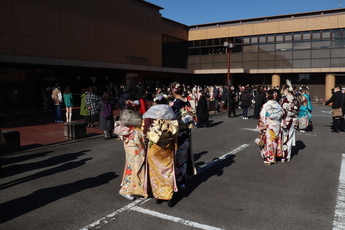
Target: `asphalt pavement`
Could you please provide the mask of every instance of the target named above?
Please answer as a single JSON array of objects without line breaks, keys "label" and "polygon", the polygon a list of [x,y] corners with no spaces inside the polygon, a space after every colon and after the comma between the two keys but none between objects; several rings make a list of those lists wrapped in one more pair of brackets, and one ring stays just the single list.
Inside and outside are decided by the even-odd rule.
[{"label": "asphalt pavement", "polygon": [[[297,145],[293,149],[292,161],[269,166],[264,164],[254,140],[258,134],[256,129],[257,120],[252,119],[244,120],[240,117],[228,118],[225,111],[211,116],[212,128],[192,129],[193,151],[198,174],[187,179],[187,189],[176,194],[174,207],[168,207],[167,203],[156,204],[154,199],[137,199],[133,201],[126,200],[118,194],[125,160],[123,143],[117,139],[105,140],[99,135],[77,141],[68,141],[32,148],[4,156],[3,161],[4,166],[0,181],[0,230],[39,229],[164,229],[240,229],[314,229],[342,229],[339,223],[339,218],[335,218],[335,213],[342,213],[336,208],[345,206],[339,199],[339,180],[345,151],[343,145],[345,133],[331,133],[331,122],[330,107],[314,103],[313,120],[314,128],[312,132],[296,134]],[[253,114],[253,109],[249,109],[249,114]]]}]

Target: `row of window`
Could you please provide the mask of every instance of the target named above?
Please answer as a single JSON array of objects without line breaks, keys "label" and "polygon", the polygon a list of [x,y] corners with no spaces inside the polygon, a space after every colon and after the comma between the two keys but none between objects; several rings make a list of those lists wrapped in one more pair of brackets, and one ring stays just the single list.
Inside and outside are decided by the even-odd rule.
[{"label": "row of window", "polygon": [[[345,38],[337,38],[339,39],[330,40],[308,41],[291,42],[281,43],[275,43],[253,44],[235,44],[234,48],[230,51],[233,53],[239,53],[239,52],[243,53],[264,52],[280,51],[303,50],[311,50],[324,49],[345,48]],[[215,55],[226,54],[226,49],[222,46],[214,46],[210,47],[201,47],[189,48],[188,55]]]},{"label": "row of window", "polygon": [[[249,61],[235,62],[231,62],[231,68],[234,69],[238,68],[249,69],[268,69],[291,68],[322,68],[337,67],[341,67],[345,66],[345,59],[341,58],[329,59],[322,58],[320,59],[311,59],[289,60],[276,60],[266,61],[268,60],[260,61]],[[208,62],[210,63],[203,62],[205,63],[188,63],[188,69],[196,69],[200,70],[205,69],[227,69],[227,63],[221,62]]]},{"label": "row of window", "polygon": [[340,38],[345,38],[345,29],[335,29],[333,30],[327,30],[309,31],[289,33],[270,34],[264,35],[257,35],[241,37],[231,38],[221,38],[204,40],[190,41],[189,44],[189,48],[197,47],[214,46],[223,46],[225,41],[229,41],[235,44],[246,44],[269,43],[279,43],[295,41],[307,41],[324,40],[328,40]]}]

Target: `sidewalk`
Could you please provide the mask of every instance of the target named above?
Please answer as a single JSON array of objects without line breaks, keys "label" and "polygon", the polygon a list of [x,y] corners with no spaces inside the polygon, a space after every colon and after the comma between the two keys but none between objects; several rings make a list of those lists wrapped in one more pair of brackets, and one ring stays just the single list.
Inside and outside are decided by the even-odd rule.
[{"label": "sidewalk", "polygon": [[[2,125],[1,126],[1,130],[14,130],[20,132],[20,141],[21,147],[19,151],[31,149],[59,143],[74,141],[72,140],[65,139],[64,134],[64,123],[54,123],[54,114],[47,114],[43,111],[36,112],[24,112],[8,114],[1,114]],[[95,122],[96,127],[92,128],[87,128],[87,137],[98,136],[104,133],[98,127],[98,122]],[[73,110],[72,121],[83,121],[83,117],[79,115],[79,108],[74,108]],[[119,116],[119,110],[114,110],[114,116]],[[64,109],[62,113],[64,116]]]}]

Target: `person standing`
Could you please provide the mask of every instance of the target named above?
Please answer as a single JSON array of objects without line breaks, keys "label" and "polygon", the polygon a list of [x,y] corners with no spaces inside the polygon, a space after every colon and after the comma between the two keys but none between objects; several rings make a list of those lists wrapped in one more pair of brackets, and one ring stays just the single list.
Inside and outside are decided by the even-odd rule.
[{"label": "person standing", "polygon": [[96,88],[92,87],[89,87],[88,90],[89,93],[87,95],[85,101],[85,103],[89,111],[89,115],[88,127],[92,127],[96,126],[93,124],[96,122],[96,118],[99,113],[98,106],[99,98],[96,94]]},{"label": "person standing", "polygon": [[244,91],[241,94],[241,106],[243,110],[243,119],[248,119],[248,110],[251,100],[250,91],[249,87],[245,87]]},{"label": "person standing", "polygon": [[172,109],[177,116],[179,124],[179,130],[177,144],[178,142],[178,147],[177,151],[175,155],[175,170],[177,183],[180,189],[186,188],[185,183],[187,175],[196,174],[196,170],[194,164],[194,157],[191,151],[191,141],[192,141],[190,124],[194,121],[192,120],[185,123],[181,118],[181,109],[189,105],[188,100],[182,96],[183,90],[182,86],[179,83],[175,82],[171,86],[173,98],[174,96],[174,101],[170,103]]},{"label": "person standing", "polygon": [[104,92],[102,97],[98,104],[98,108],[100,112],[99,126],[99,130],[100,129],[104,131],[104,139],[110,140],[112,135],[112,131],[114,127],[114,126],[113,105],[111,101],[108,93]]},{"label": "person standing", "polygon": [[83,88],[82,91],[82,93],[80,97],[81,102],[80,109],[80,115],[84,117],[84,122],[87,123],[88,123],[89,117],[89,111],[86,105],[85,104],[85,100],[87,96],[88,92],[88,89],[87,88]]},{"label": "person standing", "polygon": [[153,195],[157,204],[161,203],[164,199],[168,201],[168,206],[172,206],[173,193],[178,191],[177,187],[174,167],[175,165],[175,153],[177,149],[177,137],[179,125],[175,114],[168,104],[167,95],[154,98],[155,105],[151,107],[144,113],[143,118],[144,122],[142,127],[143,133],[147,140],[147,167],[149,180],[147,180],[149,185],[146,187],[151,187]]},{"label": "person standing", "polygon": [[119,194],[126,198],[126,199],[133,200],[135,199],[134,195],[136,195],[144,197],[148,197],[144,187],[146,182],[145,180],[146,168],[145,163],[146,147],[145,142],[141,128],[142,120],[142,115],[137,111],[130,109],[122,109],[119,120],[115,122],[114,134],[118,135],[123,142],[125,151],[126,157],[121,185],[121,190],[120,188]]},{"label": "person standing", "polygon": [[70,92],[70,88],[68,87],[66,87],[64,92],[63,95],[63,99],[65,104],[66,110],[66,122],[71,122],[72,117],[73,101],[73,94]]},{"label": "person standing", "polygon": [[299,128],[300,132],[305,132],[311,128],[312,126],[311,122],[312,116],[311,111],[312,113],[313,108],[310,97],[308,93],[308,90],[304,85],[301,90],[301,94],[299,97],[299,105],[300,105],[298,117],[299,124]]},{"label": "person standing", "polygon": [[259,120],[257,127],[260,133],[259,134],[264,144],[261,150],[261,155],[264,160],[264,164],[268,165],[275,164],[277,157],[281,157],[282,153],[281,132],[281,123],[283,115],[283,109],[276,100],[277,93],[272,90],[267,90],[267,97],[268,101],[264,104],[261,110]]},{"label": "person standing", "polygon": [[253,113],[254,119],[259,119],[259,116],[262,106],[265,102],[265,94],[264,96],[263,91],[260,85],[257,89],[257,91],[254,98],[255,103],[254,108],[254,115]]},{"label": "person standing", "polygon": [[334,88],[334,91],[331,97],[328,101],[323,104],[328,105],[331,103],[332,103],[332,110],[339,109],[340,109],[341,113],[342,114],[333,114],[332,117],[333,122],[332,131],[333,132],[339,133],[341,131],[345,131],[344,117],[345,105],[345,95],[342,91],[342,89],[340,85],[336,85]]},{"label": "person standing", "polygon": [[284,112],[282,122],[282,151],[281,162],[290,161],[291,159],[292,146],[295,146],[295,132],[298,126],[298,113],[299,107],[298,102],[294,95],[294,91],[290,81],[287,79],[287,85],[283,89],[284,94],[285,96],[281,103],[281,107],[282,107]]},{"label": "person standing", "polygon": [[55,88],[52,92],[52,98],[54,105],[54,115],[55,121],[56,123],[60,123],[63,122],[61,116],[61,115],[62,97],[60,89],[60,85],[56,83]]},{"label": "person standing", "polygon": [[207,103],[206,95],[203,91],[201,94],[201,95],[200,99],[199,99],[196,111],[197,113],[197,128],[202,128],[203,126],[208,127],[210,127],[209,115],[209,111]]},{"label": "person standing", "polygon": [[228,117],[232,117],[230,118],[236,117],[236,110],[237,104],[236,106],[237,100],[237,95],[235,89],[236,88],[232,85],[230,86],[229,95],[229,104],[228,113]]}]

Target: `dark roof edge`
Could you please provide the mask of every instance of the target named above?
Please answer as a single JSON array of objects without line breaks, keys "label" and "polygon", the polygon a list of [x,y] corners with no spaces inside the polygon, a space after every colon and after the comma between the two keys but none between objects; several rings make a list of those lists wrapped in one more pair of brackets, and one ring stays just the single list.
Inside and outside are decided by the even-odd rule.
[{"label": "dark roof edge", "polygon": [[289,14],[272,16],[253,18],[247,19],[243,19],[227,21],[218,22],[202,24],[198,24],[189,26],[190,29],[203,27],[207,27],[214,26],[230,24],[247,23],[259,21],[264,21],[265,19],[270,20],[280,19],[289,18],[301,17],[317,15],[324,14],[329,14],[336,13],[345,12],[345,8],[339,8],[337,9],[325,10],[308,12],[298,13]]},{"label": "dark roof edge", "polygon": [[151,3],[144,0],[140,0],[146,4],[153,6],[159,9],[160,10],[165,9],[157,5]]},{"label": "dark roof edge", "polygon": [[186,25],[176,21],[163,17],[162,18],[162,19],[175,23],[179,24],[186,27],[187,29],[190,28]]}]

